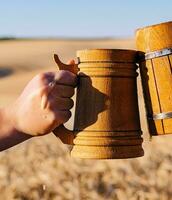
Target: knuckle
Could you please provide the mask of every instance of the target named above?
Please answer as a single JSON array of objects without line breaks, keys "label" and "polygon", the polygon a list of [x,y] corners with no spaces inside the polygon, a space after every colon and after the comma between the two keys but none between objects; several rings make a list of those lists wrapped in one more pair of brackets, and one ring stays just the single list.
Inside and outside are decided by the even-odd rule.
[{"label": "knuckle", "polygon": [[43,73],[39,73],[36,77],[40,83],[46,83],[46,84],[52,81],[54,76],[54,73],[52,72],[41,72]]},{"label": "knuckle", "polygon": [[56,80],[62,82],[60,83],[67,82],[71,84],[69,85],[73,84],[71,85],[76,85],[76,79],[77,81],[76,75],[75,75],[72,73],[66,70],[60,70],[58,73]]},{"label": "knuckle", "polygon": [[46,76],[46,74],[44,73],[40,73],[36,76],[39,81],[41,81],[45,80]]},{"label": "knuckle", "polygon": [[63,80],[65,78],[70,76],[70,72],[66,70],[60,70],[58,73],[57,79],[59,80]]}]

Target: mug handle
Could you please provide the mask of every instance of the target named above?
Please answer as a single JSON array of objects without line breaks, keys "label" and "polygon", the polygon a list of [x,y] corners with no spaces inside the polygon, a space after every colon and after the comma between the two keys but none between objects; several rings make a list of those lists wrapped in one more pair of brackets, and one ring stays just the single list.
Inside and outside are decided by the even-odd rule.
[{"label": "mug handle", "polygon": [[[74,132],[75,131],[68,130],[63,124],[53,130],[53,132],[56,136],[60,138],[60,139],[64,144],[68,144],[73,145],[73,141],[75,137]],[[79,70],[77,64],[72,65],[68,65],[61,62],[58,56],[59,55],[54,54],[54,59],[56,63],[58,66],[59,70],[66,70],[71,72],[75,74],[77,74]]]}]

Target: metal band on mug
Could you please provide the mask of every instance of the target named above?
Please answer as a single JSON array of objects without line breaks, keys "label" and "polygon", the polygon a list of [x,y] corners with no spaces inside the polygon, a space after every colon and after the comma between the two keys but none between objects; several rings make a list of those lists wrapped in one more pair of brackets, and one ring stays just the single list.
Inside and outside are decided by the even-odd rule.
[{"label": "metal band on mug", "polygon": [[157,51],[146,53],[145,54],[145,60],[147,60],[155,58],[164,56],[172,54],[172,48],[167,48]]},{"label": "metal band on mug", "polygon": [[149,114],[148,119],[153,120],[159,120],[168,119],[172,118],[172,112],[165,112],[161,113],[150,115]]}]

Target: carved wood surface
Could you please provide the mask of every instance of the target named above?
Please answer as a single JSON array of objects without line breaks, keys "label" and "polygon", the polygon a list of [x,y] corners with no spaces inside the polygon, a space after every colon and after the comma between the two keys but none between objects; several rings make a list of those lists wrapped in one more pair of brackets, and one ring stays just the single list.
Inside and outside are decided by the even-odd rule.
[{"label": "carved wood surface", "polygon": [[132,50],[125,50],[95,49],[93,50],[86,50],[78,51],[77,55],[79,62],[78,68],[79,68],[78,76],[79,82],[77,90],[76,107],[73,133],[75,136],[73,140],[73,147],[71,153],[71,155],[75,157],[97,159],[128,158],[138,157],[143,155],[142,142],[138,107],[137,90],[136,79],[137,75],[136,71],[137,67],[135,63],[137,52]]}]

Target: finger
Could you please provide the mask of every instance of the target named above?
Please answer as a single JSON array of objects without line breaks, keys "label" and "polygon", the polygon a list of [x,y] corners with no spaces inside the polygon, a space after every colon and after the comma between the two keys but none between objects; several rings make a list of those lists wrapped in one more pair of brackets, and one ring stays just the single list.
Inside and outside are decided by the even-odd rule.
[{"label": "finger", "polygon": [[63,111],[69,110],[73,107],[74,103],[72,99],[68,98],[64,98],[58,97],[57,98],[53,98],[50,100],[49,101],[48,105],[47,107],[52,110],[56,110]]},{"label": "finger", "polygon": [[68,111],[62,111],[56,110],[55,114],[54,112],[55,116],[55,121],[56,127],[60,124],[62,124],[68,121],[71,116],[71,113],[68,109]]},{"label": "finger", "polygon": [[77,83],[77,76],[74,74],[68,71],[64,70],[60,70],[60,71],[56,73],[54,79],[56,81],[56,85],[57,84],[67,85],[75,87]]},{"label": "finger", "polygon": [[51,91],[51,93],[55,98],[60,97],[72,97],[74,94],[74,87],[70,86],[62,85],[55,85]]},{"label": "finger", "polygon": [[53,130],[60,125],[68,121],[71,116],[71,112],[69,111],[61,111],[57,110],[55,111],[50,114],[49,115],[49,119],[51,123],[50,122],[50,126],[49,129],[52,130]]}]

